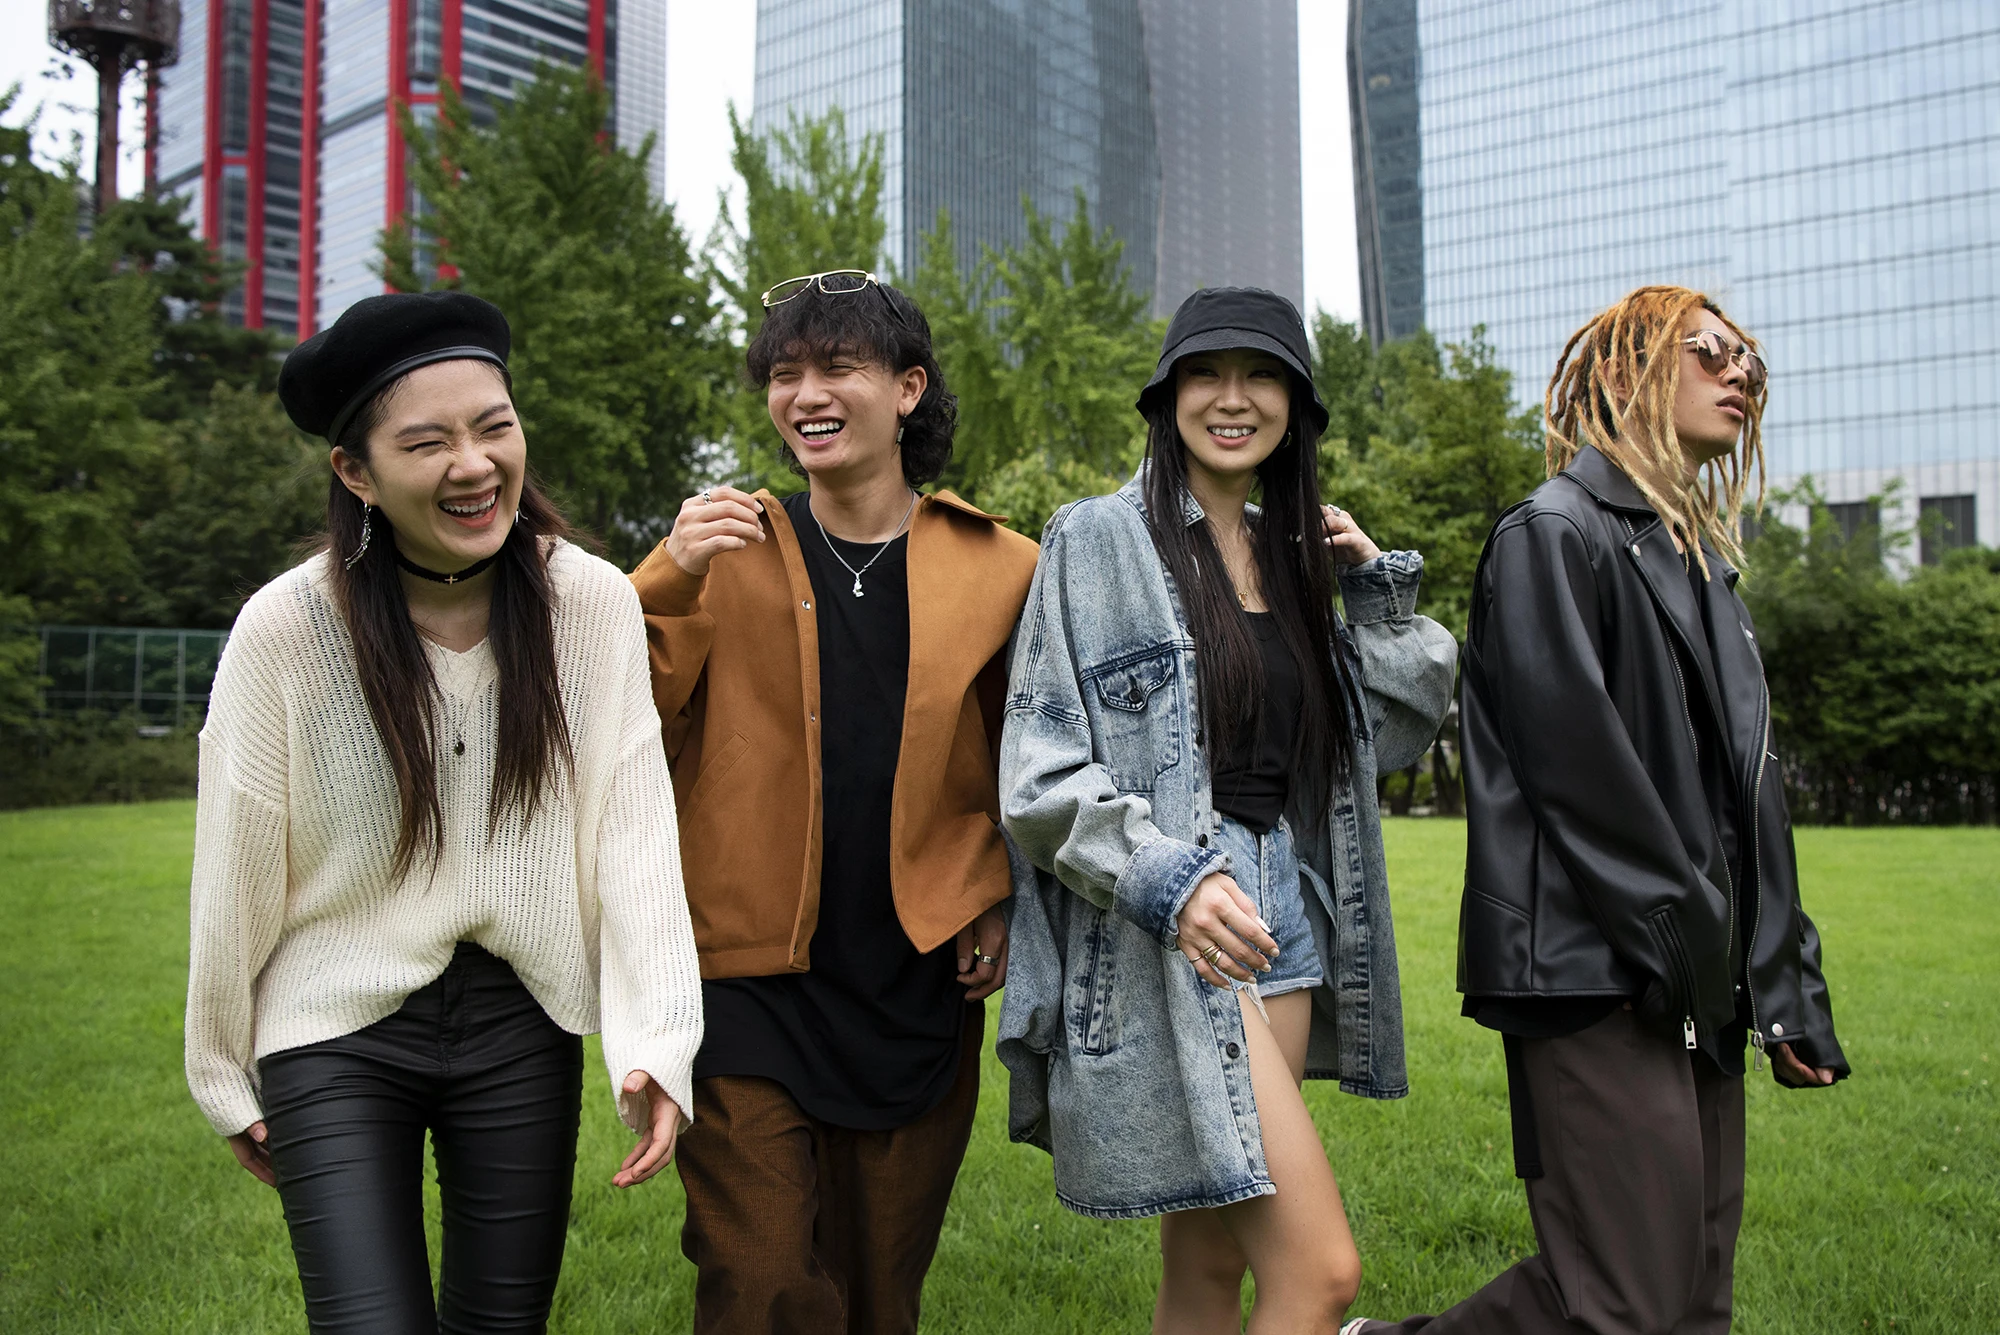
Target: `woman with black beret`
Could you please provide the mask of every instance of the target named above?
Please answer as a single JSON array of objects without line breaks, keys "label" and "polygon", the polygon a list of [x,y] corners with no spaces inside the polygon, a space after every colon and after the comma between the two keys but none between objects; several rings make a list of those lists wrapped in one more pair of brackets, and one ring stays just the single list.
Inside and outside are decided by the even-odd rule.
[{"label": "woman with black beret", "polygon": [[[185,1058],[193,1095],[244,1168],[281,1192],[313,1331],[542,1331],[560,1270],[574,1173],[585,1033],[599,1030],[620,1113],[640,1139],[611,1180],[621,1188],[646,1180],[668,1161],[690,1109],[691,1064],[702,1034],[698,968],[680,874],[677,825],[636,594],[621,572],[571,543],[561,514],[534,486],[506,367],[510,331],[497,308],[468,294],[436,293],[368,298],[287,357],[278,389],[292,420],[333,447],[326,547],[252,596],[237,620],[218,671],[201,745]],[[444,1217],[440,1291],[433,1297],[421,1206],[425,1133],[435,1153]]]}]

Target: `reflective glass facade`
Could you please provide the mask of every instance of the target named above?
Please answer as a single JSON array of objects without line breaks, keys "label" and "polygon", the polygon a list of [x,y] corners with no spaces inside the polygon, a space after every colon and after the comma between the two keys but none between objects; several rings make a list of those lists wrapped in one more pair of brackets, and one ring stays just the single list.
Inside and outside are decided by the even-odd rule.
[{"label": "reflective glass facade", "polygon": [[1357,242],[1364,325],[1375,341],[1408,336],[1423,325],[1425,303],[1423,148],[1418,102],[1417,0],[1349,0],[1348,74]]},{"label": "reflective glass facade", "polygon": [[759,0],[754,130],[764,134],[838,105],[854,137],[878,133],[885,146],[885,262],[903,273],[913,268],[941,210],[950,214],[962,266],[976,262],[983,246],[1001,247],[1024,239],[1022,197],[1059,223],[1068,220],[1080,190],[1095,221],[1121,237],[1132,283],[1168,309],[1197,284],[1254,282],[1302,296],[1295,0],[1243,0],[1220,22],[1215,6],[1196,0]]},{"label": "reflective glass facade", "polygon": [[[752,129],[761,136],[787,127],[793,114],[803,119],[823,117],[834,106],[842,111],[851,141],[857,146],[869,136],[881,136],[885,161],[884,215],[887,225],[884,252],[893,265],[908,270],[904,238],[903,97],[904,0],[759,0]],[[856,266],[871,266],[874,260],[857,257]]]},{"label": "reflective glass facade", "polygon": [[[393,100],[407,102],[420,123],[434,115],[442,80],[455,80],[475,118],[487,119],[541,63],[598,66],[612,85],[618,142],[635,148],[664,123],[665,0],[191,0],[183,9],[181,61],[162,72],[159,171],[164,190],[185,196],[201,235],[216,238],[226,259],[247,265],[245,283],[229,298],[228,314],[244,322],[302,335],[328,323],[355,301],[383,289],[376,274],[378,234],[395,218],[420,205],[407,188],[402,138],[389,110]],[[650,170],[656,193],[664,184],[664,149],[656,142]],[[639,65],[619,78],[620,47]]]},{"label": "reflective glass facade", "polygon": [[1213,0],[1142,0],[1146,52],[1161,172],[1156,311],[1165,316],[1198,287],[1250,284],[1269,288],[1304,306],[1297,0],[1231,0],[1226,23],[1216,23]]},{"label": "reflective glass facade", "polygon": [[908,250],[902,264],[915,264],[915,239],[934,227],[940,210],[951,214],[962,267],[976,261],[982,244],[997,247],[1026,241],[1022,196],[1059,225],[1071,216],[1080,190],[1096,225],[1110,228],[1125,241],[1124,259],[1134,288],[1150,292],[1154,285],[1159,170],[1138,0],[1032,0],[1011,4],[980,0],[910,0],[905,6],[906,97],[903,228]]},{"label": "reflective glass facade", "polygon": [[1539,395],[1565,338],[1593,313],[1641,282],[1677,282],[1706,289],[1764,342],[1774,378],[1765,431],[1771,473],[1781,482],[1810,472],[1833,501],[1855,505],[1893,480],[1902,486],[1883,522],[1910,526],[1923,508],[1950,518],[1953,539],[1970,540],[2000,543],[2000,81],[2000,7],[1984,0],[1874,0],[1835,6],[1789,0],[1749,7],[1694,1],[1668,10],[1640,0],[1415,0],[1420,74],[1423,323],[1451,338],[1482,322],[1527,399]]}]

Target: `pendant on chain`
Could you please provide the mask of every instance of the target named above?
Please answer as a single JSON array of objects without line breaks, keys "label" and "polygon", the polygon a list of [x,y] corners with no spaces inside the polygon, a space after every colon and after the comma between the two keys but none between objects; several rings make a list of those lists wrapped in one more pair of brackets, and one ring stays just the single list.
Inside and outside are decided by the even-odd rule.
[{"label": "pendant on chain", "polygon": [[858,598],[865,596],[860,579],[857,575],[852,590],[852,595]]}]

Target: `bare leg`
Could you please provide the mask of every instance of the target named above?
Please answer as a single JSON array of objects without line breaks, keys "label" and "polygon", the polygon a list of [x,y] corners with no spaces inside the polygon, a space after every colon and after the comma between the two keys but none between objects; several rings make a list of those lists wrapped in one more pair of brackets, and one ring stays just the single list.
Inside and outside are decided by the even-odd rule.
[{"label": "bare leg", "polygon": [[1310,992],[1302,991],[1266,1001],[1270,1024],[1239,994],[1267,1165],[1279,1192],[1218,1209],[1179,1212],[1161,1217],[1163,1277],[1154,1318],[1155,1335],[1208,1335],[1239,1330],[1242,1276],[1247,1269],[1258,1277],[1257,1300],[1249,1328],[1256,1335],[1333,1334],[1360,1285],[1360,1263],[1335,1180],[1300,1093],[1310,1024]]}]

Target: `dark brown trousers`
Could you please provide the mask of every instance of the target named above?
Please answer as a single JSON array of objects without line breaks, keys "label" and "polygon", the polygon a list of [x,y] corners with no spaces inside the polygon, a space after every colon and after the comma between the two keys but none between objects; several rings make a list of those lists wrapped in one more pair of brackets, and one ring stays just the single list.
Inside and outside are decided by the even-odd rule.
[{"label": "dark brown trousers", "polygon": [[1744,1169],[1744,1082],[1640,1024],[1631,1011],[1620,1009],[1582,1033],[1555,1039],[1515,1040],[1519,1060],[1509,1064],[1525,1077],[1543,1176],[1524,1181],[1541,1252],[1513,1266],[1464,1302],[1437,1316],[1366,1324],[1365,1335],[1421,1331],[1426,1335],[1542,1335],[1582,1330],[1599,1335],[1722,1335],[1730,1326],[1734,1250],[1742,1216]]},{"label": "dark brown trousers", "polygon": [[726,1076],[697,1081],[694,1093],[697,1118],[679,1142],[677,1156],[688,1203],[681,1249],[698,1270],[694,1332],[705,1335],[915,1335],[922,1287],[935,1252],[950,1195],[970,1137],[977,1102],[984,1005],[967,1006],[957,1077],[941,1103],[912,1124],[881,1132],[834,1127],[806,1115],[779,1083],[761,1078]]}]

